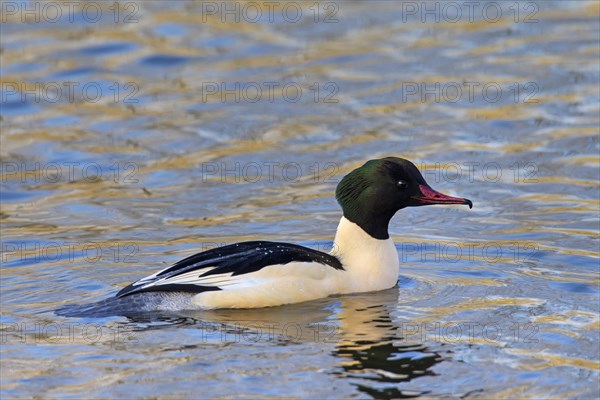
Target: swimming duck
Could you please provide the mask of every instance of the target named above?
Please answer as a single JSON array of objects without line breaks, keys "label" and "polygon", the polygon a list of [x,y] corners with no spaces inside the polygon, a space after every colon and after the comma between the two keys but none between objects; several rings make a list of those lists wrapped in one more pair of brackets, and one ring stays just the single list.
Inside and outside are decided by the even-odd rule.
[{"label": "swimming duck", "polygon": [[268,307],[308,301],[333,295],[384,290],[396,285],[399,275],[399,258],[395,245],[388,232],[389,221],[402,208],[439,204],[465,204],[472,208],[472,202],[465,198],[452,197],[433,190],[427,183],[415,165],[406,159],[388,157],[371,160],[346,175],[337,186],[335,196],[343,211],[336,233],[332,250],[328,253],[289,243],[265,241],[247,241],[216,248],[187,257],[169,267],[137,281],[120,290],[115,296],[121,303],[129,298],[137,304],[143,295],[162,295],[163,301],[153,301],[156,309],[180,307],[182,303],[172,299],[185,298],[185,308],[197,309],[246,308]]}]

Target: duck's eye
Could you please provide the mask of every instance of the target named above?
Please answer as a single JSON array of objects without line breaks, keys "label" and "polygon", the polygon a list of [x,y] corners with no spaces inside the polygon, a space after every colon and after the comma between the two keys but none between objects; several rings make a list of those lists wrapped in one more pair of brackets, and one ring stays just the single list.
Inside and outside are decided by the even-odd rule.
[{"label": "duck's eye", "polygon": [[404,181],[401,180],[397,182],[397,187],[401,189],[405,189],[408,188],[408,183]]}]

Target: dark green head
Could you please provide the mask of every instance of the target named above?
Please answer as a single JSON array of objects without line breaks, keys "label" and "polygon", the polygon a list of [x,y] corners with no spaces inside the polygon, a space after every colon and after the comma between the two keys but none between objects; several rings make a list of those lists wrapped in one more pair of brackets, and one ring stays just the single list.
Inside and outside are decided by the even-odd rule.
[{"label": "dark green head", "polygon": [[415,165],[409,161],[401,158],[389,157],[381,159],[371,160],[346,175],[337,186],[336,197],[343,210],[344,217],[360,226],[366,232],[376,239],[389,239],[388,228],[389,222],[396,212],[404,207],[440,204],[466,204],[472,207],[472,202],[467,199],[448,196],[435,191],[427,183]]}]

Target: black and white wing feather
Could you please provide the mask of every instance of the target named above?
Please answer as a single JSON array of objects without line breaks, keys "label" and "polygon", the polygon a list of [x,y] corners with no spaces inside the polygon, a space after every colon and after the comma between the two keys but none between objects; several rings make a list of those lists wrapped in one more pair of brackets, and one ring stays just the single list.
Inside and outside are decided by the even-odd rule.
[{"label": "black and white wing feather", "polygon": [[293,262],[314,262],[327,265],[335,269],[344,270],[340,260],[332,255],[302,246],[286,243],[262,241],[249,241],[216,248],[190,256],[163,270],[134,282],[117,293],[115,297],[122,297],[141,292],[186,292],[199,293],[208,291],[223,290],[239,281],[246,274],[250,274],[270,265],[283,265]]}]

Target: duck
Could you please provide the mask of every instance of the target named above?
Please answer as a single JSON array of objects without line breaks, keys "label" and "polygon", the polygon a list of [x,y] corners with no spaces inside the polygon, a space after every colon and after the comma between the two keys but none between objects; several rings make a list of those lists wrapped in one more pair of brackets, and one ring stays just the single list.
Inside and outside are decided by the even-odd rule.
[{"label": "duck", "polygon": [[68,307],[58,311],[58,315],[77,316],[89,314],[119,314],[135,312],[263,308],[303,302],[338,295],[378,291],[392,288],[397,284],[400,271],[400,262],[394,241],[390,237],[388,230],[392,217],[402,208],[435,205],[465,204],[472,208],[473,204],[469,199],[449,196],[432,189],[416,166],[405,158],[387,157],[368,161],[344,176],[336,187],[335,196],[342,209],[342,215],[336,231],[331,251],[327,253],[292,243],[265,241],[247,241],[215,248],[192,255],[148,276],[135,281],[117,292],[115,296],[91,305]]},{"label": "duck", "polygon": [[343,212],[335,234],[332,249],[328,253],[291,243],[268,241],[247,241],[215,248],[189,256],[164,269],[133,282],[116,293],[115,297],[121,305],[129,300],[134,304],[144,304],[143,296],[153,295],[152,308],[157,310],[179,308],[204,310],[258,308],[278,306],[309,301],[336,295],[380,291],[394,287],[398,282],[400,267],[398,252],[388,230],[392,217],[403,208],[431,205],[467,205],[472,209],[473,203],[469,199],[445,195],[431,188],[415,165],[406,159],[393,157],[370,160],[344,176],[336,187],[335,196]]}]

